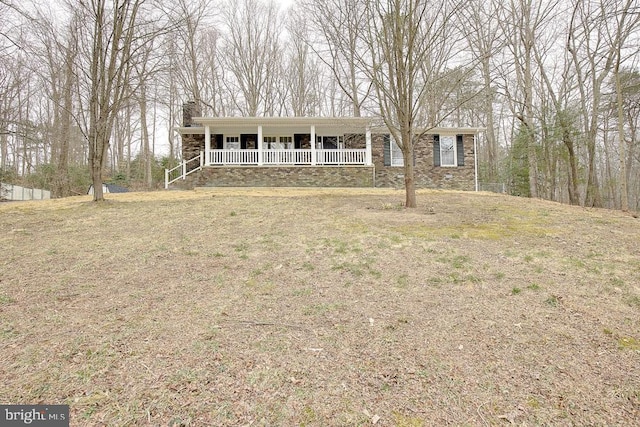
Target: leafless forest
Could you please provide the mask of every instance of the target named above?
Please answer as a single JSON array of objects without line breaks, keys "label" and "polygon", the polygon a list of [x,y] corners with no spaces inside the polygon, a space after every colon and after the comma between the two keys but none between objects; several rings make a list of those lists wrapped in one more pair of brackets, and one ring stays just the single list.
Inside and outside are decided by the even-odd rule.
[{"label": "leafless forest", "polygon": [[0,0],[0,180],[50,189],[59,197],[81,192],[92,181],[111,180],[139,188],[154,188],[162,168],[180,160],[179,140],[173,129],[181,123],[181,103],[195,99],[205,116],[372,116],[395,132],[405,157],[411,156],[414,130],[438,126],[485,126],[478,150],[482,189],[504,189],[511,194],[590,206],[637,210],[640,206],[640,145],[638,135],[640,104],[640,6],[636,0],[297,0],[288,6],[262,0],[59,0],[37,4]]}]

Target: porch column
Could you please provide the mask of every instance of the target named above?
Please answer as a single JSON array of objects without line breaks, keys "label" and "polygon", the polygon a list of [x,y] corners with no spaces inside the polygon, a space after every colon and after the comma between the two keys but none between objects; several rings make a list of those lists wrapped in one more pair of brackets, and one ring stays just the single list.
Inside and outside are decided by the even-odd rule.
[{"label": "porch column", "polygon": [[210,164],[209,163],[211,147],[211,139],[210,126],[206,125],[205,126],[205,151],[204,155],[205,155],[204,165]]},{"label": "porch column", "polygon": [[312,125],[310,131],[310,136],[311,156],[311,165],[315,166],[316,164],[316,140],[315,129],[315,125]]},{"label": "porch column", "polygon": [[367,126],[366,131],[366,158],[365,162],[367,166],[372,164],[372,140],[371,131],[369,127],[370,126]]},{"label": "porch column", "polygon": [[257,142],[258,154],[258,165],[261,166],[263,165],[263,129],[261,125],[259,125],[258,128]]}]

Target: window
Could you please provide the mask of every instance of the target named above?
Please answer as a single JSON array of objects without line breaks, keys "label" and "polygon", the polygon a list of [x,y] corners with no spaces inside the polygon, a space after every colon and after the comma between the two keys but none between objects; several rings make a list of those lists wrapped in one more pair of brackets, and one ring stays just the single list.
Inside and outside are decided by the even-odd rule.
[{"label": "window", "polygon": [[317,140],[316,149],[337,149],[339,148],[343,150],[344,146],[343,136],[317,136]]},{"label": "window", "polygon": [[289,136],[263,136],[263,149],[294,149],[293,142],[293,137]]},{"label": "window", "polygon": [[292,149],[294,148],[293,143],[293,138],[290,136],[280,136],[279,139],[279,141],[281,145],[284,149]]},{"label": "window", "polygon": [[240,148],[240,140],[239,136],[227,136],[226,139],[226,149],[235,150],[239,150]]},{"label": "window", "polygon": [[385,166],[404,166],[404,158],[401,150],[399,146],[391,135],[385,134],[383,137],[383,158]]},{"label": "window", "polygon": [[392,136],[390,138],[391,150],[390,155],[391,153],[391,166],[404,166],[404,160],[403,155],[401,149]]},{"label": "window", "polygon": [[459,134],[455,136],[442,136],[434,133],[433,138],[433,162],[434,166],[455,167],[460,167],[465,166],[465,156],[464,135]]},{"label": "window", "polygon": [[456,161],[457,158],[456,153],[456,136],[446,136],[440,135],[440,166],[457,166]]}]

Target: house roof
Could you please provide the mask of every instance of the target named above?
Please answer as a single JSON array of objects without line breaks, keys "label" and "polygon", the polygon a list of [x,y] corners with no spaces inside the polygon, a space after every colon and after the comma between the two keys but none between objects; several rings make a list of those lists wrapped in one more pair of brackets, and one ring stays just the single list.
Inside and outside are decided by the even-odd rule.
[{"label": "house roof", "polygon": [[300,126],[323,125],[346,126],[356,126],[360,127],[369,125],[372,118],[362,117],[194,117],[192,120],[197,123],[213,126],[232,126],[251,125],[256,126],[260,125],[277,126],[288,126],[295,125]]},{"label": "house roof", "polygon": [[[362,133],[368,126],[372,133],[389,133],[388,127],[374,123],[373,117],[193,117],[192,121],[202,126],[184,127],[176,128],[182,134],[204,134],[204,127],[209,126],[211,133],[256,133],[258,126],[262,126],[265,133],[273,132],[292,133],[308,132],[311,126],[315,126],[316,132],[328,134],[333,133]],[[485,129],[477,127],[435,127],[433,128],[415,128],[416,133],[477,134]]]},{"label": "house roof", "polygon": [[122,193],[129,192],[129,189],[113,184],[107,183],[106,185],[110,193]]}]

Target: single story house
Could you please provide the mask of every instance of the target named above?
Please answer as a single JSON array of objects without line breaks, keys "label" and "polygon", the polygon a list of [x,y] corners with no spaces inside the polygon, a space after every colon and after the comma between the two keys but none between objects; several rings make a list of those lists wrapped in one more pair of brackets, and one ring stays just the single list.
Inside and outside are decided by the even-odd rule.
[{"label": "single story house", "polygon": [[[199,172],[195,181],[196,186],[351,187],[391,187],[402,188],[404,184],[404,160],[400,149],[386,128],[372,126],[371,118],[325,117],[198,117],[194,104],[187,103],[184,110],[183,125],[178,130],[182,137],[182,156],[185,162],[172,170],[165,173],[165,186],[194,172]],[[416,187],[470,190],[477,189],[476,137],[482,128],[435,128],[416,134],[414,145]]]}]

